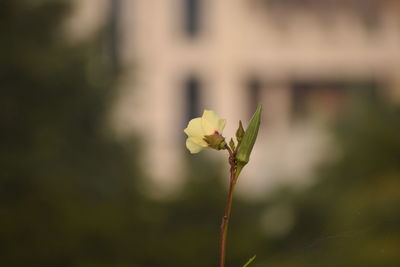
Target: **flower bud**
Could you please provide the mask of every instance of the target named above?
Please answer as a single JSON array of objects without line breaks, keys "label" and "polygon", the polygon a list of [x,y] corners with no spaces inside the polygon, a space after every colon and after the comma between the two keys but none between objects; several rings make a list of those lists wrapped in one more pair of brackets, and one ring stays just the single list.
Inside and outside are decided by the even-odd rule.
[{"label": "flower bud", "polygon": [[241,121],[239,119],[239,126],[236,132],[236,136],[238,143],[239,144],[240,144],[243,137],[245,133],[243,126]]},{"label": "flower bud", "polygon": [[230,147],[232,151],[235,151],[235,144],[232,138],[231,138],[229,143],[229,147]]},{"label": "flower bud", "polygon": [[211,134],[213,135],[208,135],[204,137],[204,141],[206,141],[209,147],[219,150],[224,149],[226,146],[225,138],[221,135],[217,134]]}]

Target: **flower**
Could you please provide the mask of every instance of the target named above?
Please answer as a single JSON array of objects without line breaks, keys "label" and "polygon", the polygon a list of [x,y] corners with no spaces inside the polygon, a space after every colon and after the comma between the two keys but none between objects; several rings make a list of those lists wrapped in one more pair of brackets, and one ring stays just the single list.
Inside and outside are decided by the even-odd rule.
[{"label": "flower", "polygon": [[[209,147],[221,149],[217,146],[224,142],[224,138],[221,135],[226,123],[226,119],[221,119],[214,111],[210,110],[204,110],[203,114],[201,118],[195,118],[189,121],[187,128],[184,131],[188,137],[186,141],[186,147],[192,154],[197,153]],[[213,141],[218,140],[216,145],[214,141],[212,145],[209,140]]]}]

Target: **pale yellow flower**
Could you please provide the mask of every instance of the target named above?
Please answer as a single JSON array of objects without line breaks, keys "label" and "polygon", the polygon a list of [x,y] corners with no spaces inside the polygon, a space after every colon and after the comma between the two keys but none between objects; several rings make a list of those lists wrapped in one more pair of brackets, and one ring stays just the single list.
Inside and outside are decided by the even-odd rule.
[{"label": "pale yellow flower", "polygon": [[202,117],[193,119],[189,122],[188,126],[184,131],[188,136],[186,143],[187,148],[192,154],[200,152],[200,151],[209,147],[208,143],[204,140],[205,136],[212,135],[216,134],[221,135],[226,123],[226,119],[221,119],[214,111],[210,110],[204,110]]}]

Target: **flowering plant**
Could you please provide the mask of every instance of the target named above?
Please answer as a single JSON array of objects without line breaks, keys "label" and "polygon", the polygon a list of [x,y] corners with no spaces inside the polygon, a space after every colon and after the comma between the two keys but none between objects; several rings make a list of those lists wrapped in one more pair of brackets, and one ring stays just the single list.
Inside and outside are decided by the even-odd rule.
[{"label": "flowering plant", "polygon": [[193,119],[189,122],[188,126],[184,131],[188,136],[186,142],[186,146],[191,153],[197,153],[204,149],[211,147],[217,149],[224,149],[225,144],[224,139],[222,136],[222,132],[224,128],[226,123],[226,119],[222,119],[213,111],[209,110],[205,110],[202,117]]},{"label": "flowering plant", "polygon": [[[191,119],[184,131],[187,135],[186,146],[189,151],[193,154],[209,148],[220,150],[227,150],[229,154],[230,174],[230,182],[227,201],[224,215],[222,219],[220,234],[220,243],[219,252],[220,258],[219,267],[225,267],[225,256],[227,233],[228,226],[230,218],[233,195],[234,188],[237,182],[239,175],[243,168],[249,161],[251,153],[257,137],[261,119],[262,107],[260,104],[250,121],[245,131],[241,121],[239,121],[239,126],[236,132],[236,144],[231,137],[228,146],[222,133],[226,123],[226,119],[222,119],[213,111],[209,110],[205,110],[201,118]],[[244,267],[250,264],[256,257],[252,257],[244,266]]]}]

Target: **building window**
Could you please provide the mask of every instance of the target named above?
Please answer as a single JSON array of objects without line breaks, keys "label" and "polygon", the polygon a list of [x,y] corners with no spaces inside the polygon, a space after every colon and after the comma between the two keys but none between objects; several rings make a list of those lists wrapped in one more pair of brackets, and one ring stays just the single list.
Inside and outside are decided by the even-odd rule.
[{"label": "building window", "polygon": [[200,1],[202,0],[183,0],[184,2],[184,28],[186,35],[190,37],[194,37],[199,34],[200,28]]},{"label": "building window", "polygon": [[186,112],[187,116],[185,122],[186,122],[196,117],[197,117],[201,116],[200,111],[200,100],[199,102],[200,96],[199,98],[201,87],[201,83],[199,79],[195,76],[192,75],[187,78],[184,83],[184,87],[186,98]]},{"label": "building window", "polygon": [[313,83],[309,82],[304,82],[294,81],[291,87],[292,89],[292,116],[294,120],[296,120],[302,118],[306,112],[306,101],[309,95],[312,88],[316,87]]},{"label": "building window", "polygon": [[296,120],[318,118],[316,119],[333,120],[340,119],[343,113],[346,104],[355,94],[358,97],[366,97],[370,99],[376,99],[376,93],[379,86],[373,81],[342,81],[297,81],[292,84],[293,95],[292,104],[293,102],[292,111],[293,119]]}]

